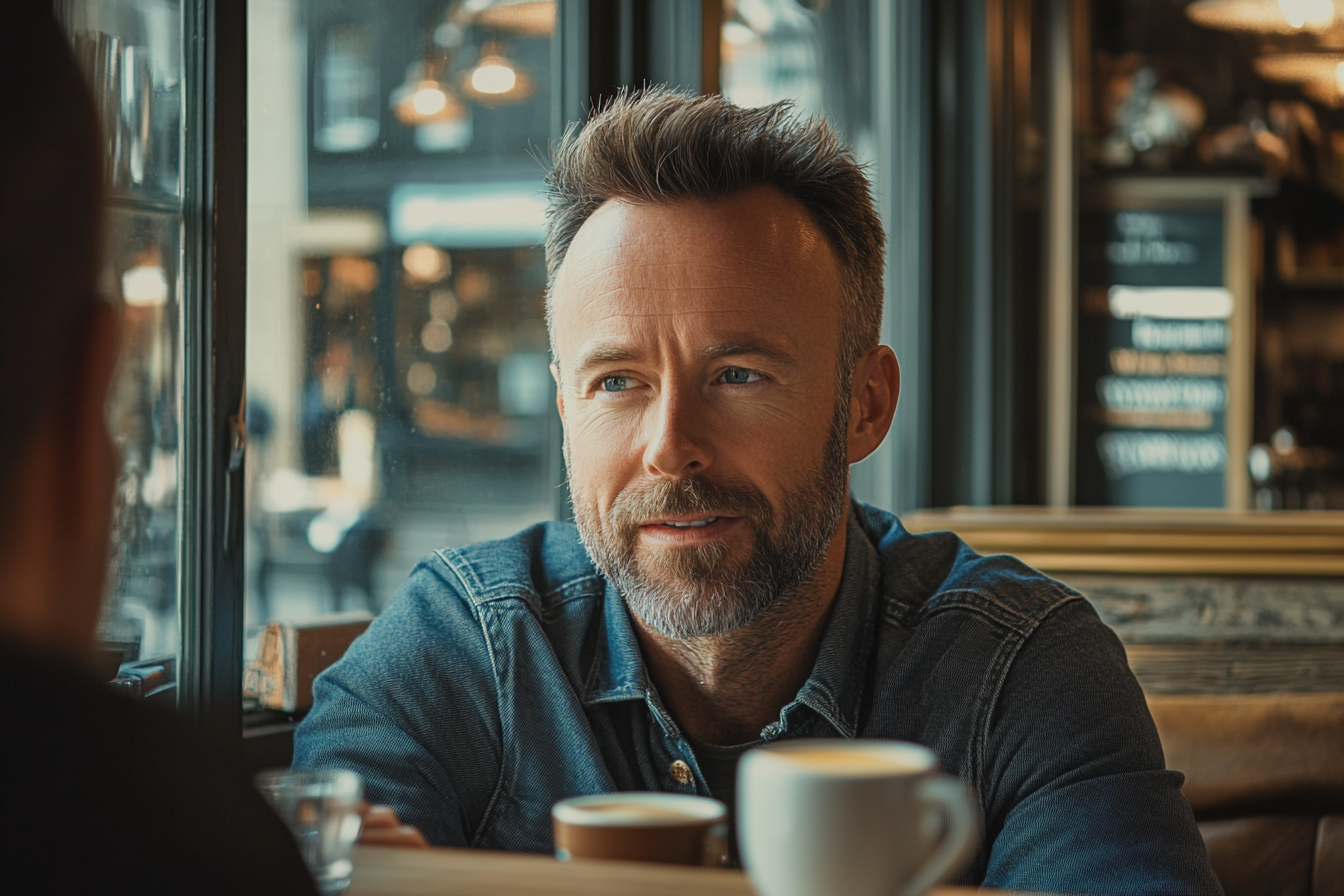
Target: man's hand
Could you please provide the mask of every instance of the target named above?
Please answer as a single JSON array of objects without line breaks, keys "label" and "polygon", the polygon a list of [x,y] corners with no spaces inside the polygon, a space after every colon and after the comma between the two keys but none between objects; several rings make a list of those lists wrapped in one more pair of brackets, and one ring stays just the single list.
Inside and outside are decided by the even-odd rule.
[{"label": "man's hand", "polygon": [[393,809],[388,806],[372,806],[361,800],[360,813],[363,825],[359,842],[364,845],[425,848],[429,846],[424,836],[417,828],[401,824]]}]

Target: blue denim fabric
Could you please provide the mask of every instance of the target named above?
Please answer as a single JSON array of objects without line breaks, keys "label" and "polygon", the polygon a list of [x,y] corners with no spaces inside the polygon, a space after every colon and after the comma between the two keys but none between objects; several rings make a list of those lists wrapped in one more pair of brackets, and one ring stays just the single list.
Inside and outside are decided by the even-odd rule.
[{"label": "blue denim fabric", "polygon": [[[874,555],[876,588],[841,587],[811,677],[762,735],[765,740],[805,737],[888,737],[925,744],[976,792],[983,815],[983,846],[961,881],[1013,889],[1081,893],[1220,894],[1189,806],[1178,791],[1184,776],[1166,769],[1156,731],[1120,643],[1079,594],[1006,556],[980,557],[950,532],[911,536],[893,515],[856,503],[849,532],[845,575]],[[625,603],[592,565],[571,524],[533,526],[507,540],[439,551],[418,565],[388,609],[314,685],[315,704],[296,737],[296,766],[353,768],[365,776],[368,799],[390,805],[435,844],[550,853],[552,803],[574,795],[626,790],[709,794],[691,747],[648,679]],[[695,780],[680,785],[669,770],[678,758],[692,768]]]}]

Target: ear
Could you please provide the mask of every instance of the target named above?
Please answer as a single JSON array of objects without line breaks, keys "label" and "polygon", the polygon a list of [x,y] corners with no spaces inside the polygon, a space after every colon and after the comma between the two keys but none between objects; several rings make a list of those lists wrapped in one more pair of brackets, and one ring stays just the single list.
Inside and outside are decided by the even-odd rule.
[{"label": "ear", "polygon": [[562,423],[565,415],[563,389],[558,363],[552,362],[549,368],[556,385],[556,403]]},{"label": "ear", "polygon": [[857,463],[870,455],[881,443],[889,431],[898,402],[900,387],[900,371],[897,359],[891,348],[884,345],[868,351],[856,366],[851,382],[851,402],[848,435],[847,463]]}]

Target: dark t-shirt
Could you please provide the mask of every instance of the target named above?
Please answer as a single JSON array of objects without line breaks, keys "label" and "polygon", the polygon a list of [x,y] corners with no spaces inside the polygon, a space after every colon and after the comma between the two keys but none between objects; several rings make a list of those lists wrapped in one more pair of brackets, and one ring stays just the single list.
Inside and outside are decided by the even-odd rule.
[{"label": "dark t-shirt", "polygon": [[740,865],[740,855],[738,849],[736,823],[736,787],[738,764],[743,754],[752,748],[763,745],[762,741],[730,746],[708,744],[686,734],[686,738],[691,745],[698,765],[712,796],[726,805],[729,822],[729,863],[735,867]]},{"label": "dark t-shirt", "polygon": [[0,894],[313,894],[317,892],[287,829],[250,785],[237,758],[229,756],[184,719],[113,694],[106,686],[64,664],[0,643],[0,680],[4,684],[6,728],[0,739]]}]

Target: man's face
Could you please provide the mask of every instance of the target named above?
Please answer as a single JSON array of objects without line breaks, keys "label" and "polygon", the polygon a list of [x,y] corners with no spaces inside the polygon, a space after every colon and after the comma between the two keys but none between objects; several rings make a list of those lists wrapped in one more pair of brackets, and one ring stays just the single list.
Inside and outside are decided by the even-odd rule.
[{"label": "man's face", "polygon": [[799,203],[772,189],[760,188],[714,203],[637,204],[608,201],[579,229],[553,287],[554,346],[569,479],[580,533],[589,551],[645,623],[666,636],[682,638],[719,634],[740,627],[795,591],[818,570],[847,510],[847,397],[839,402],[840,272],[829,243]]}]

